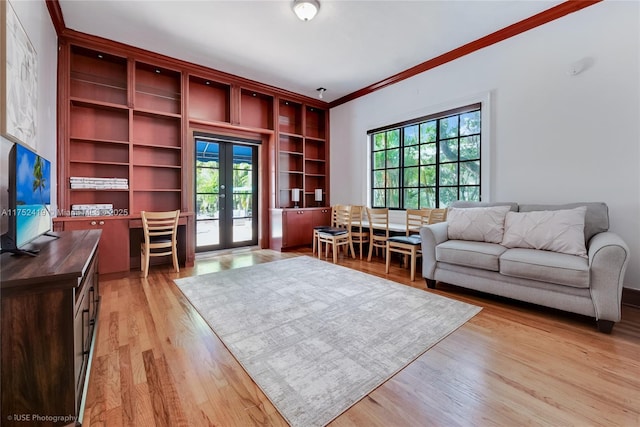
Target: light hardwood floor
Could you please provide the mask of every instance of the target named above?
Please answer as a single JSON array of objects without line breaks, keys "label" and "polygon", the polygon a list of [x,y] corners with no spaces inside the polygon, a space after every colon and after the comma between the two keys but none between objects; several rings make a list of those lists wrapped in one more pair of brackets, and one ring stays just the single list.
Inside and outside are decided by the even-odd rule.
[{"label": "light hardwood floor", "polygon": [[[615,326],[611,335],[598,333],[591,319],[489,296],[439,284],[435,293],[481,306],[483,311],[332,422],[331,426],[511,426],[531,425],[564,426],[640,426],[640,309],[623,306],[623,320]],[[179,274],[172,272],[170,266],[152,266],[148,279],[142,279],[139,272],[132,272],[123,278],[101,277],[101,304],[96,347],[94,351],[83,426],[277,426],[288,425],[172,282],[174,278],[198,275],[301,255],[311,255],[310,250],[291,253],[281,253],[268,250],[245,250],[199,258],[195,267],[182,269]],[[409,281],[409,272],[395,261],[387,276],[383,259],[376,258],[371,262],[341,258],[339,264],[426,290],[424,280]]]}]

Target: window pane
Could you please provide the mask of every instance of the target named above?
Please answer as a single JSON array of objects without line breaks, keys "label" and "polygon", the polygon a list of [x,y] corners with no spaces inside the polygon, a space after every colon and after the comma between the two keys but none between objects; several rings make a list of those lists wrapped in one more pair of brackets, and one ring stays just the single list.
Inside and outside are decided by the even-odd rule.
[{"label": "window pane", "polygon": [[467,135],[480,133],[480,127],[481,119],[480,112],[479,110],[467,113],[460,115],[460,135]]},{"label": "window pane", "polygon": [[419,203],[418,198],[419,192],[417,188],[404,189],[404,209],[418,209]]},{"label": "window pane", "polygon": [[386,186],[389,187],[400,187],[400,176],[399,169],[389,169],[387,172],[387,179]]},{"label": "window pane", "polygon": [[374,144],[373,149],[373,151],[381,150],[385,148],[385,134],[383,133],[378,133],[373,135]]},{"label": "window pane", "polygon": [[429,144],[425,144],[420,146],[420,165],[435,164],[436,162],[436,143],[431,143]]},{"label": "window pane", "polygon": [[460,185],[480,185],[480,163],[476,160],[477,161],[463,162],[460,163]]},{"label": "window pane", "polygon": [[436,166],[421,166],[420,169],[420,186],[436,186]]},{"label": "window pane", "polygon": [[385,155],[386,151],[382,151],[378,152],[374,152],[373,157],[374,155],[374,162],[373,169],[384,169],[385,167],[385,161],[386,157]]},{"label": "window pane", "polygon": [[413,125],[415,126],[409,126],[405,128],[404,129],[404,145],[406,146],[410,145],[414,145],[418,143],[418,125]]},{"label": "window pane", "polygon": [[450,116],[452,117],[444,118],[439,120],[440,124],[440,139],[449,138],[458,136],[458,116]]},{"label": "window pane", "polygon": [[440,208],[446,207],[450,205],[450,204],[458,199],[457,194],[457,187],[441,187],[439,191],[440,204]]},{"label": "window pane", "polygon": [[220,225],[219,220],[199,220],[198,222],[196,234],[196,246],[203,246],[218,245],[220,242],[219,235],[219,231]]},{"label": "window pane", "polygon": [[440,162],[458,161],[458,139],[449,140],[441,141],[440,146]]},{"label": "window pane", "polygon": [[373,194],[372,207],[376,208],[381,207],[386,207],[385,200],[385,190],[383,189],[375,189],[374,191],[373,189]]},{"label": "window pane", "polygon": [[196,197],[196,211],[198,219],[215,219],[219,218],[219,195],[210,195],[198,194]]},{"label": "window pane", "polygon": [[397,189],[393,189],[387,190],[387,207],[392,208],[399,208],[400,206],[399,200],[400,190],[396,188]]},{"label": "window pane", "polygon": [[447,164],[441,164],[439,169],[440,173],[439,181],[439,185],[458,185],[457,178],[457,163],[449,163]]},{"label": "window pane", "polygon": [[252,198],[252,194],[233,194],[233,218],[249,217],[251,216]]},{"label": "window pane", "polygon": [[404,168],[404,180],[403,185],[406,187],[418,187],[420,182],[419,181],[419,167],[412,167],[410,168]]},{"label": "window pane", "polygon": [[219,193],[219,169],[207,168],[203,168],[197,167],[196,170],[197,177],[196,181],[197,185],[196,192],[199,193]]},{"label": "window pane", "polygon": [[453,201],[462,198],[470,200],[480,200],[481,166],[481,109],[458,114],[448,112],[438,115],[434,115],[427,121],[408,122],[401,128],[391,128],[371,135],[371,196],[373,206],[400,209],[446,207]]},{"label": "window pane", "polygon": [[480,199],[480,187],[478,186],[468,186],[463,187],[460,187],[460,200],[471,201],[479,201]]},{"label": "window pane", "polygon": [[465,137],[460,139],[460,160],[472,160],[480,158],[480,135],[475,135],[473,136]]},{"label": "window pane", "polygon": [[429,187],[427,188],[420,188],[420,209],[425,208],[436,208],[436,194],[435,187]]},{"label": "window pane", "polygon": [[413,146],[405,147],[404,152],[404,167],[411,166],[417,166],[419,163],[419,153],[420,147],[416,145]]},{"label": "window pane", "polygon": [[425,123],[420,124],[420,143],[432,142],[436,142],[436,121],[430,121]]},{"label": "window pane", "polygon": [[399,147],[400,143],[400,132],[399,128],[394,130],[386,132],[387,144],[387,148],[394,148]]},{"label": "window pane", "polygon": [[386,171],[383,170],[379,171],[374,171],[374,175],[373,186],[375,188],[381,188],[385,186],[385,172]]},{"label": "window pane", "polygon": [[386,166],[389,167],[399,167],[400,163],[400,149],[396,148],[398,149],[387,150],[387,161]]}]

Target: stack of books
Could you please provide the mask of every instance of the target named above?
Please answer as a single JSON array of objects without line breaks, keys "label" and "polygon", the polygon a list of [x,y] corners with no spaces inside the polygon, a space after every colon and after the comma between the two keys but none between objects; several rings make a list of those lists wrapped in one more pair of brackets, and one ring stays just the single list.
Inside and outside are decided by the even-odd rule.
[{"label": "stack of books", "polygon": [[85,177],[70,177],[70,181],[71,189],[119,189],[128,190],[128,178],[107,178]]},{"label": "stack of books", "polygon": [[113,210],[113,204],[75,204],[71,206],[71,216],[112,216],[114,211]]}]

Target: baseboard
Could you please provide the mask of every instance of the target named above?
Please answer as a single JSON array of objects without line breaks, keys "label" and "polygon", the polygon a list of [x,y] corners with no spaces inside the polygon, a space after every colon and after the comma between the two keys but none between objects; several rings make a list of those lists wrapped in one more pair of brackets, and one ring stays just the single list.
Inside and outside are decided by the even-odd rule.
[{"label": "baseboard", "polygon": [[623,288],[622,297],[622,304],[626,305],[640,308],[640,290],[627,288]]}]

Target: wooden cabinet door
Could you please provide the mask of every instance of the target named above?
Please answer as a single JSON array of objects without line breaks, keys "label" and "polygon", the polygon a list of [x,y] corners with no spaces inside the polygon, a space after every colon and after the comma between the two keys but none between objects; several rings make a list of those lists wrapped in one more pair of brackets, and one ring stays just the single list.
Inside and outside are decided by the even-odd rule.
[{"label": "wooden cabinet door", "polygon": [[307,245],[311,244],[312,240],[312,213],[301,209],[294,210],[287,210],[283,211],[283,238],[282,247],[291,247]]},{"label": "wooden cabinet door", "polygon": [[323,225],[331,225],[331,208],[323,208],[319,209],[312,210],[312,228],[316,226]]},{"label": "wooden cabinet door", "polygon": [[129,246],[129,233],[128,220],[122,219],[87,218],[81,220],[65,221],[63,230],[103,229],[100,240],[99,247],[99,257],[98,270],[100,274],[126,271],[130,271]]}]

